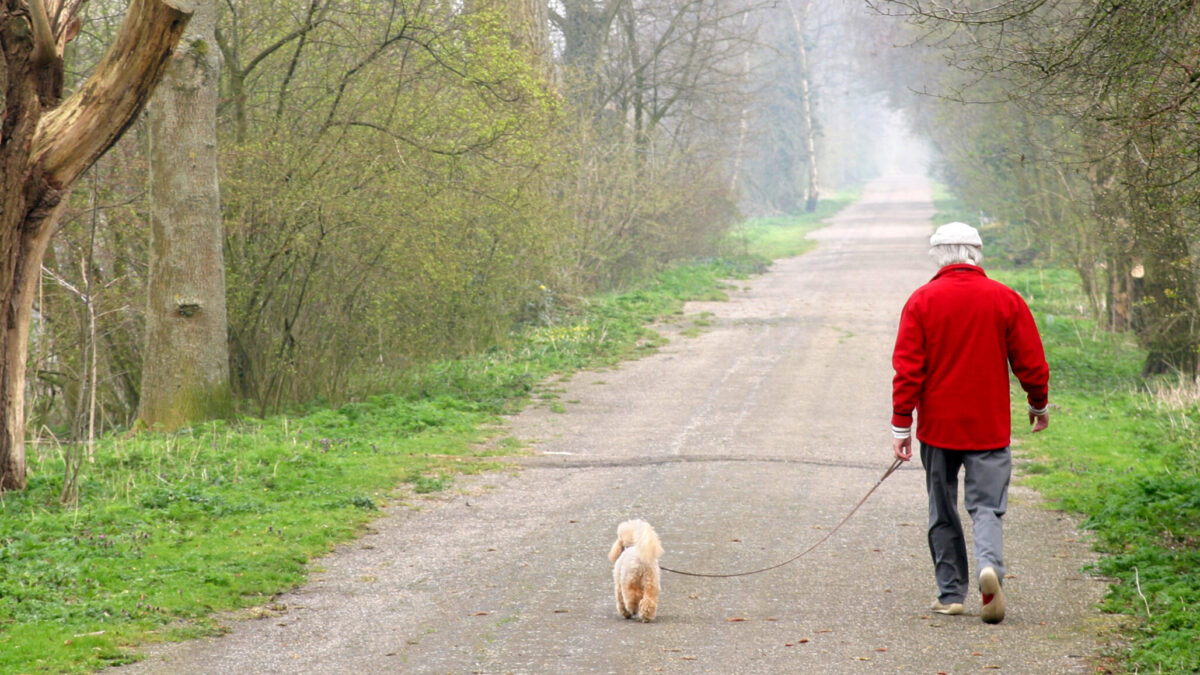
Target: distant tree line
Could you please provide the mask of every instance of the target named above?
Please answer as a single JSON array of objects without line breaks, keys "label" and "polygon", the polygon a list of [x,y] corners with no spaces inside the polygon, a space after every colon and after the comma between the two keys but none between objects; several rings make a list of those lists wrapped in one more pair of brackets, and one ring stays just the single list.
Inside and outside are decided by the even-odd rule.
[{"label": "distant tree line", "polygon": [[1096,319],[1110,330],[1135,332],[1148,353],[1144,374],[1175,373],[1194,379],[1200,372],[1200,127],[1200,9],[1195,2],[1174,0],[1012,0],[995,4],[968,1],[880,0],[871,4],[881,13],[907,17],[907,28],[898,22],[885,40],[910,48],[892,51],[875,69],[935,145],[942,175],[970,209],[1021,229],[1027,242],[1023,256],[1046,255],[1077,269]]}]

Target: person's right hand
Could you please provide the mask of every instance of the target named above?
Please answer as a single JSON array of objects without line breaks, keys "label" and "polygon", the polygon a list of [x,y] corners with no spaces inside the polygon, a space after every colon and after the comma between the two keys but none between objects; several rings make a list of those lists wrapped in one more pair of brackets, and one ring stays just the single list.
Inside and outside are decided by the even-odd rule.
[{"label": "person's right hand", "polygon": [[894,456],[899,460],[907,462],[912,458],[912,441],[911,436],[907,438],[893,438],[893,446]]},{"label": "person's right hand", "polygon": [[1032,426],[1032,432],[1035,433],[1042,431],[1048,427],[1048,412],[1039,416],[1032,413],[1029,414],[1029,419]]}]

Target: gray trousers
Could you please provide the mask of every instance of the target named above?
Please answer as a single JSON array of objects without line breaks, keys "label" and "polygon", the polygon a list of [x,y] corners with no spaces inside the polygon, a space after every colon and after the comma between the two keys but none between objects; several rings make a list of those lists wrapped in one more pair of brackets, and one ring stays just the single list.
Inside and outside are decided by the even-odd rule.
[{"label": "gray trousers", "polygon": [[929,502],[928,541],[939,591],[939,601],[946,604],[963,602],[968,591],[969,573],[964,533],[957,508],[958,477],[960,469],[965,469],[964,503],[973,523],[973,541],[977,569],[992,566],[1000,579],[1004,578],[1002,520],[1007,508],[1007,494],[1011,473],[1011,455],[1009,447],[986,451],[960,451],[943,449],[921,443],[920,456],[925,470]]}]

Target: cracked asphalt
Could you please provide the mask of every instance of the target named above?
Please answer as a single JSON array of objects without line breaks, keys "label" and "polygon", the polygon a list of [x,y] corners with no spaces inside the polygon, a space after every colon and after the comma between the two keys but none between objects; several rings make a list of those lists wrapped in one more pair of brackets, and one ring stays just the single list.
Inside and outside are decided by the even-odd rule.
[{"label": "cracked asphalt", "polygon": [[616,611],[607,552],[620,520],[638,516],[652,522],[665,544],[664,566],[716,574],[758,569],[788,559],[828,532],[878,480],[890,463],[890,353],[900,309],[908,294],[936,271],[925,253],[933,211],[928,183],[921,177],[889,177],[870,184],[862,199],[812,236],[820,245],[810,254],[777,262],[765,275],[733,282],[727,302],[689,303],[685,312],[711,323],[698,337],[684,337],[678,325],[663,327],[671,342],[652,356],[551,384],[566,412],[535,405],[509,420],[509,432],[527,443],[531,456],[514,459],[514,469],[461,479],[449,492],[391,507],[367,535],[314,564],[312,580],[248,619],[229,617],[224,637],[150,647],[146,661],[120,669],[134,673],[980,673],[1089,673],[1104,644],[1105,619],[1095,607],[1106,584],[1079,571],[1093,558],[1085,537],[1069,517],[1040,506],[1037,494],[1017,484],[1012,490],[1006,528],[1008,618],[994,627],[980,622],[977,588],[959,617],[930,614],[935,591],[923,527],[926,508],[921,470],[915,461],[892,475],[834,537],[798,561],[768,572],[727,580],[664,574],[658,620],[649,624],[623,620]]}]

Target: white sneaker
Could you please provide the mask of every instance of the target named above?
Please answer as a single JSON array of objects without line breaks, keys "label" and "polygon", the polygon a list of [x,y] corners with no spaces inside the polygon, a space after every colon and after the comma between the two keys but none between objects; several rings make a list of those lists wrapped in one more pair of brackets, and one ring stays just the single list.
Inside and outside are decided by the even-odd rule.
[{"label": "white sneaker", "polygon": [[964,609],[962,603],[956,603],[944,604],[937,600],[935,600],[931,606],[932,612],[948,615],[959,615],[963,613]]},{"label": "white sneaker", "polygon": [[982,604],[981,617],[984,622],[991,624],[999,623],[1005,618],[1005,600],[1000,581],[994,569],[990,566],[984,568],[980,573],[979,579],[980,589],[982,596]]}]

